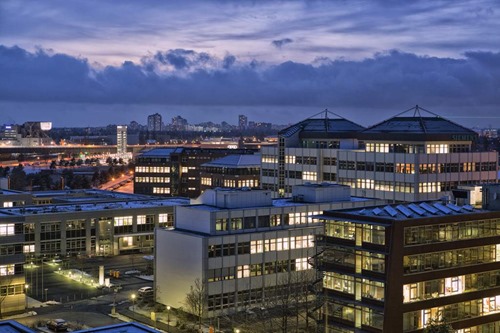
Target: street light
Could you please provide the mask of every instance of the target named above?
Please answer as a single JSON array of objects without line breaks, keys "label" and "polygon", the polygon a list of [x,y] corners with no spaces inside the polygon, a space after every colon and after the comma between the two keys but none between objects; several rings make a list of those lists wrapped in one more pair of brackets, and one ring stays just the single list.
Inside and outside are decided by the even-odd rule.
[{"label": "street light", "polygon": [[135,320],[135,304],[136,294],[132,294],[131,296],[133,305],[132,309],[133,311],[133,316]]},{"label": "street light", "polygon": [[171,307],[169,306],[166,307],[167,311],[167,332],[170,332],[170,311]]},{"label": "street light", "polygon": [[235,333],[240,333],[240,330],[239,329],[235,329]]},{"label": "street light", "polygon": [[25,307],[27,310],[28,306],[28,294],[29,284],[26,283],[25,286]]}]

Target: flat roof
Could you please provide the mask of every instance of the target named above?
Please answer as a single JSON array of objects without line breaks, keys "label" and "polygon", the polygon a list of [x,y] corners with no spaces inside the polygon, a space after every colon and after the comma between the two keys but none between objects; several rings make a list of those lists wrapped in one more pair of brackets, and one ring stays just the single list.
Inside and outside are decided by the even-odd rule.
[{"label": "flat roof", "polygon": [[35,331],[13,320],[2,320],[4,321],[0,321],[0,332],[5,333],[35,333]]},{"label": "flat roof", "polygon": [[196,204],[186,205],[191,208],[199,210],[208,211],[223,211],[227,210],[248,209],[270,208],[283,207],[295,207],[309,205],[316,205],[336,203],[359,202],[375,200],[373,198],[351,197],[350,196],[350,200],[346,200],[319,202],[305,202],[295,201],[291,198],[282,198],[272,199],[272,206],[264,206],[242,207],[240,208],[236,207],[230,208],[225,208],[204,204]]},{"label": "flat roof", "polygon": [[55,204],[17,207],[13,207],[0,209],[0,216],[24,216],[49,214],[65,213],[79,211],[100,211],[116,209],[127,209],[150,208],[165,206],[173,206],[189,204],[189,198],[171,197],[173,198],[142,199],[102,202],[75,204]]},{"label": "flat roof", "polygon": [[260,167],[261,162],[261,158],[259,154],[249,154],[245,155],[239,154],[237,155],[228,155],[224,157],[217,159],[207,163],[202,164],[202,167],[216,167],[237,168]]}]

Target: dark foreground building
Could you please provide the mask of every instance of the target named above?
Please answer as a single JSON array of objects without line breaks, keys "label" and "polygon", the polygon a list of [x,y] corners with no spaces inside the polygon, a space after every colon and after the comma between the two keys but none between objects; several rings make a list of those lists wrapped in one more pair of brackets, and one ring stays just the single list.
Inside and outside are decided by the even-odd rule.
[{"label": "dark foreground building", "polygon": [[321,217],[325,227],[324,236],[317,236],[321,252],[314,262],[323,275],[324,300],[323,317],[327,332],[421,332],[433,320],[443,320],[451,324],[457,332],[500,332],[500,212],[441,202],[429,202],[337,211],[327,211]]}]

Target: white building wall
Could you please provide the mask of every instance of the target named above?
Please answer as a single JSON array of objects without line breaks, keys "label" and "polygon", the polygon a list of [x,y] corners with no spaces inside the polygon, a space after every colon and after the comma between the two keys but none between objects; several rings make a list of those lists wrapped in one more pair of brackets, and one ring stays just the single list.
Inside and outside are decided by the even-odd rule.
[{"label": "white building wall", "polygon": [[156,241],[155,260],[155,282],[154,287],[157,293],[157,301],[162,304],[169,305],[175,308],[185,306],[185,299],[196,279],[203,281],[203,272],[205,267],[203,258],[206,257],[206,242],[203,237],[197,235],[175,232],[172,230],[157,228],[155,234]]}]

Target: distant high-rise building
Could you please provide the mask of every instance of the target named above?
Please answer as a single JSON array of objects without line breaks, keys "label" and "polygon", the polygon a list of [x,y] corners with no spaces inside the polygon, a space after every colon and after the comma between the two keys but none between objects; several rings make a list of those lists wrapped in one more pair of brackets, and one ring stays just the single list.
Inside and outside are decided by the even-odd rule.
[{"label": "distant high-rise building", "polygon": [[248,125],[248,120],[247,116],[243,115],[239,115],[239,119],[238,124],[240,130],[242,130],[247,129]]},{"label": "distant high-rise building", "polygon": [[187,124],[188,126],[188,121],[180,116],[173,117],[172,120],[172,128],[175,130],[179,130],[181,131],[186,130]]},{"label": "distant high-rise building", "polygon": [[148,117],[148,131],[153,132],[157,132],[162,130],[162,116],[158,113],[154,113],[156,114],[150,115]]},{"label": "distant high-rise building", "polygon": [[127,126],[125,125],[121,125],[117,126],[117,153],[120,154],[125,154],[127,151]]}]

